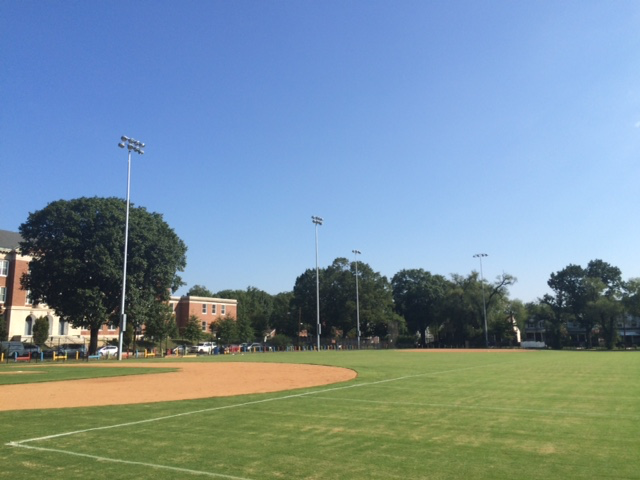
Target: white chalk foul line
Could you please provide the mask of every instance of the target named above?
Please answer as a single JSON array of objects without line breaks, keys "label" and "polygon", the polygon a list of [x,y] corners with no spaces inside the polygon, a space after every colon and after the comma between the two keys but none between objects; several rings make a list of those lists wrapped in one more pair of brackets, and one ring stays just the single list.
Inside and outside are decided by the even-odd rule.
[{"label": "white chalk foul line", "polygon": [[11,442],[5,445],[41,451],[57,453],[90,459],[100,461],[130,465],[140,466],[171,471],[178,473],[188,474],[221,478],[232,480],[251,480],[247,478],[196,470],[149,463],[111,458],[56,449],[26,445],[14,442]]},{"label": "white chalk foul line", "polygon": [[67,432],[17,441],[10,442],[6,445],[17,446],[32,442],[48,440],[85,433],[133,426],[198,414],[249,406],[276,401],[285,400],[349,389],[377,385],[391,382],[395,382],[413,378],[436,375],[484,367],[485,368],[489,365],[482,365],[436,372],[428,372],[397,377],[370,382],[346,385],[308,392],[264,399],[224,406],[202,409],[164,416],[111,425],[97,427]]},{"label": "white chalk foul line", "polygon": [[301,393],[275,397],[219,407],[215,407],[142,420],[67,432],[6,443],[8,447],[20,448],[57,453],[107,462],[143,466],[151,468],[179,472],[187,474],[224,478],[231,480],[252,480],[244,477],[236,477],[228,475],[157,464],[104,457],[64,450],[26,445],[29,443],[48,440],[85,433],[132,426],[155,422],[187,416],[255,405],[282,400],[292,399],[349,389],[371,386],[414,378],[436,375],[478,368],[485,368],[491,365],[479,365],[475,366],[436,372],[426,372],[418,374],[408,375],[375,381],[348,385]]}]

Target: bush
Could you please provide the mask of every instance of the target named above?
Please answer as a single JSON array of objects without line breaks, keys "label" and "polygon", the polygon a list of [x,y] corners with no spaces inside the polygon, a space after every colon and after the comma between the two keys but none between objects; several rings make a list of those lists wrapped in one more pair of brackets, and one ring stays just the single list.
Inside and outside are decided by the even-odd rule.
[{"label": "bush", "polygon": [[293,345],[293,341],[289,336],[282,334],[277,334],[269,340],[268,344],[274,347],[279,350],[284,350],[288,346]]}]

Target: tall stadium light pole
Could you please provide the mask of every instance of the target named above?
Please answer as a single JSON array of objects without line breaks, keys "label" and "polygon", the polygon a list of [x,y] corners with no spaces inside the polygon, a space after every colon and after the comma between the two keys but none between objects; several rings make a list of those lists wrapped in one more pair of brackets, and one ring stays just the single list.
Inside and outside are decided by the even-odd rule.
[{"label": "tall stadium light pole", "polygon": [[482,260],[483,257],[487,257],[488,255],[484,253],[479,253],[472,256],[475,258],[479,258],[480,264],[480,269],[481,281],[483,301],[484,324],[485,336],[485,342],[486,348],[489,348],[487,324],[486,305],[484,287],[483,277]]},{"label": "tall stadium light pole", "polygon": [[127,185],[126,208],[125,233],[124,250],[124,256],[123,277],[122,290],[119,340],[118,357],[118,361],[122,360],[123,341],[124,333],[126,329],[126,318],[125,309],[126,287],[127,264],[128,244],[129,216],[130,194],[131,157],[132,151],[141,155],[145,152],[141,149],[145,147],[145,144],[132,138],[121,136],[121,142],[117,145],[121,148],[127,148],[128,152],[128,164]]},{"label": "tall stadium light pole", "polygon": [[357,347],[359,351],[361,347],[361,340],[360,321],[359,298],[358,270],[358,264],[357,255],[362,253],[356,249],[351,251],[354,253],[355,263],[356,292],[357,321]]},{"label": "tall stadium light pole", "polygon": [[317,308],[317,346],[318,352],[320,349],[320,337],[321,333],[320,316],[319,286],[318,254],[318,226],[323,224],[323,218],[316,216],[312,216],[312,221],[315,225],[315,234],[316,256],[316,286]]}]

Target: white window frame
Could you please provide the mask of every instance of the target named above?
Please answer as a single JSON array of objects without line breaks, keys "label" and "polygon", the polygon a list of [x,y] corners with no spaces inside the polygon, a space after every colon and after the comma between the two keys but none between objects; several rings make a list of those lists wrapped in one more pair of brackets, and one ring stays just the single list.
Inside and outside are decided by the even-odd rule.
[{"label": "white window frame", "polygon": [[221,305],[221,315],[225,315],[226,313],[226,305]]},{"label": "white window frame", "polygon": [[5,286],[0,286],[0,304],[4,304],[6,302],[6,298],[7,290]]},{"label": "white window frame", "polygon": [[206,315],[207,313],[207,304],[202,304],[202,314]]},{"label": "white window frame", "polygon": [[202,331],[206,332],[207,330],[207,323],[206,321],[202,321]]},{"label": "white window frame", "polygon": [[9,268],[9,261],[5,259],[1,260],[0,261],[0,276],[6,277],[8,276]]}]

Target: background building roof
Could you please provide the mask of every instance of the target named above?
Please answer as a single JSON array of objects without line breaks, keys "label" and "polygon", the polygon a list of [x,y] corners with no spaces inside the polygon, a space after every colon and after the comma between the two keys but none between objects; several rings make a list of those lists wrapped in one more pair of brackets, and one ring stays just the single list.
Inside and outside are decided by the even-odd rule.
[{"label": "background building roof", "polygon": [[0,230],[0,248],[11,249],[11,250],[19,248],[19,244],[23,239],[19,233],[5,230]]}]

